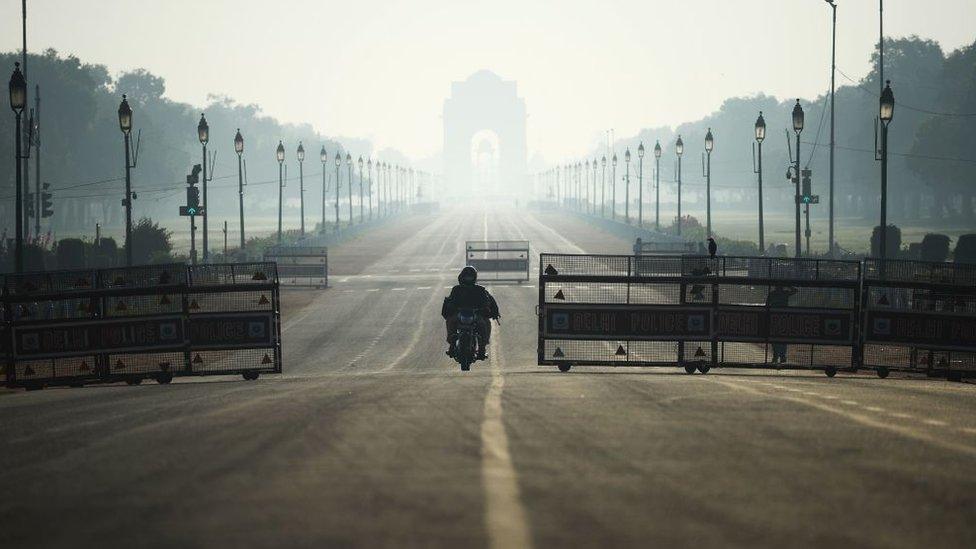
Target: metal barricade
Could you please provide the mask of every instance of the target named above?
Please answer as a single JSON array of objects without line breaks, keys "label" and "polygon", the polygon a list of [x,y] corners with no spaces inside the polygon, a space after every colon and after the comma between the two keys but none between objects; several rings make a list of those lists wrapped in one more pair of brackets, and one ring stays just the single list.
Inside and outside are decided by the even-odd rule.
[{"label": "metal barricade", "polygon": [[634,247],[634,255],[638,256],[647,255],[665,255],[688,254],[696,254],[698,245],[694,242],[677,241],[647,241],[637,237]]},{"label": "metal barricade", "polygon": [[[166,384],[176,376],[237,373],[253,380],[261,372],[281,372],[277,274],[273,263],[188,266],[183,264],[153,265],[124,268],[44,272],[7,275],[2,279],[3,345],[7,386],[37,388],[49,385],[80,385],[93,382],[125,381],[134,384],[149,377]],[[249,349],[262,354],[256,362],[237,356],[233,365],[219,370],[202,366],[192,354],[199,349]],[[237,301],[254,299],[255,304],[236,305]],[[210,317],[203,314],[201,303],[209,306]]]},{"label": "metal barricade", "polygon": [[865,367],[875,369],[882,378],[892,370],[924,372],[931,375],[945,375],[952,379],[976,375],[976,265],[914,261],[869,259],[865,261],[863,288],[862,362]]},{"label": "metal barricade", "polygon": [[690,373],[697,369],[705,373],[714,366],[769,367],[784,369],[822,369],[832,376],[838,369],[855,367],[855,331],[859,302],[860,264],[856,262],[746,257],[579,255],[545,254],[540,255],[538,363],[544,365],[558,365],[563,371],[574,365],[641,366],[683,366]]},{"label": "metal barricade", "polygon": [[277,263],[280,283],[287,286],[322,288],[328,287],[328,248],[324,246],[272,246],[265,251],[263,260]]},{"label": "metal barricade", "polygon": [[466,265],[470,265],[476,268],[479,274],[479,281],[513,281],[521,283],[530,279],[530,242],[525,240],[513,241],[467,241],[465,246],[466,252]]}]

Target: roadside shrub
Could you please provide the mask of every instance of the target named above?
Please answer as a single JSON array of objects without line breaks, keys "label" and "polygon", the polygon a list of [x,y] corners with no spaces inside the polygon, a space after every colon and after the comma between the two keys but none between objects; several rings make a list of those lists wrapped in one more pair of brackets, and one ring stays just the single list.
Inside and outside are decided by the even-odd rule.
[{"label": "roadside shrub", "polygon": [[118,255],[118,246],[113,238],[102,238],[92,246],[92,251],[89,262],[91,267],[96,268],[107,268],[116,266]]},{"label": "roadside shrub", "polygon": [[939,262],[943,262],[948,259],[950,247],[950,238],[946,235],[929,233],[924,236],[920,246],[919,259],[923,261]]},{"label": "roadside shrub", "polygon": [[976,234],[967,234],[965,235],[961,235],[957,241],[954,253],[954,263],[976,263]]},{"label": "roadside shrub", "polygon": [[55,250],[56,264],[58,269],[82,269],[86,267],[86,246],[85,242],[77,238],[67,238],[59,240]]},{"label": "roadside shrub", "polygon": [[[886,258],[891,259],[899,257],[899,252],[901,248],[902,240],[901,229],[892,224],[889,224],[886,233]],[[880,241],[881,231],[880,226],[875,226],[871,236],[870,244],[871,250],[871,257],[880,257]]]}]

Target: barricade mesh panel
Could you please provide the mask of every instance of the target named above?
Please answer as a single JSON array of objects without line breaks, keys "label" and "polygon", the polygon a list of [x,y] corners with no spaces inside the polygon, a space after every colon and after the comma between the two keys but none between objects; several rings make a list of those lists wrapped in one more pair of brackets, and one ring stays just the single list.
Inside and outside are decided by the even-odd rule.
[{"label": "barricade mesh panel", "polygon": [[88,291],[96,288],[97,274],[95,270],[80,270],[78,271],[51,271],[16,274],[9,274],[4,278],[5,292],[9,298],[22,298],[35,296],[56,295],[71,292]]},{"label": "barricade mesh panel", "polygon": [[271,372],[276,371],[274,356],[274,350],[270,348],[257,348],[253,349],[231,350],[222,350],[212,351],[204,350],[193,352],[191,358],[191,368],[194,374],[210,374],[235,373],[247,370],[253,370]]},{"label": "barricade mesh panel", "polygon": [[866,259],[863,288],[864,312],[862,327],[864,340],[862,362],[865,367],[891,370],[926,371],[972,371],[976,347],[976,266],[972,265],[913,261]]},{"label": "barricade mesh panel", "polygon": [[259,311],[273,311],[271,291],[259,291],[187,293],[188,310],[191,315],[202,313]]},{"label": "barricade mesh panel", "polygon": [[905,283],[958,286],[971,288],[976,287],[976,265],[952,263],[896,260],[865,259],[864,264],[864,277],[866,281],[874,282]]},{"label": "barricade mesh panel", "polygon": [[693,364],[789,368],[852,367],[856,314],[860,305],[858,293],[860,278],[858,262],[762,257],[636,256],[540,254],[540,362],[546,364],[664,365]]},{"label": "barricade mesh panel", "polygon": [[25,384],[36,382],[46,382],[60,380],[66,380],[70,381],[77,380],[95,379],[98,374],[97,369],[97,359],[93,354],[84,356],[46,359],[32,359],[18,360],[14,365],[15,377],[18,383]]},{"label": "barricade mesh panel", "polygon": [[[277,273],[273,262],[242,264],[219,264],[190,267],[183,265],[154,265],[126,268],[28,273],[0,277],[2,321],[0,358],[14,366],[4,371],[8,384],[32,385],[80,383],[138,377],[152,377],[163,371],[178,375],[229,372],[238,373],[248,369],[280,372],[280,334]],[[205,351],[213,366],[189,370],[186,365],[193,346],[232,347],[234,351]],[[236,356],[236,367],[216,358]],[[192,343],[189,318],[198,329]]]},{"label": "barricade mesh panel", "polygon": [[183,352],[166,352],[162,353],[137,353],[111,354],[107,355],[108,368],[112,376],[142,375],[164,373],[179,375],[185,370],[185,358]]}]

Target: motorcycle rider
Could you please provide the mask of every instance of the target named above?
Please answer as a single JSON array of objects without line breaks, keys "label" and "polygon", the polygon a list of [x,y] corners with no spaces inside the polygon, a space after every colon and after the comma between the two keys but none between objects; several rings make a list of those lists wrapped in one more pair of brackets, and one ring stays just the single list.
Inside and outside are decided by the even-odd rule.
[{"label": "motorcycle rider", "polygon": [[490,340],[491,330],[490,319],[497,319],[501,317],[496,301],[484,287],[476,284],[477,278],[477,270],[471,266],[465,266],[458,276],[459,284],[453,287],[450,294],[444,301],[442,308],[442,317],[446,320],[447,341],[450,347],[446,354],[453,357],[456,350],[455,336],[458,322],[457,313],[459,309],[471,309],[475,311],[480,343],[477,358],[481,360],[486,360],[486,348]]}]

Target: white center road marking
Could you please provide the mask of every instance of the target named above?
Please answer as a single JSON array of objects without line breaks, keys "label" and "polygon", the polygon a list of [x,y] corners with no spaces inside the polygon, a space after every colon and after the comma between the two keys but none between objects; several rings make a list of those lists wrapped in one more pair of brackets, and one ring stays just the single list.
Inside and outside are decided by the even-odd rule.
[{"label": "white center road marking", "polygon": [[492,340],[493,351],[490,357],[491,384],[484,403],[484,413],[481,429],[482,480],[485,497],[485,522],[491,548],[531,548],[532,544],[525,511],[521,503],[517,478],[509,450],[509,445],[502,417],[502,394],[504,386],[504,377],[497,357],[501,357],[500,337],[499,333]]}]

